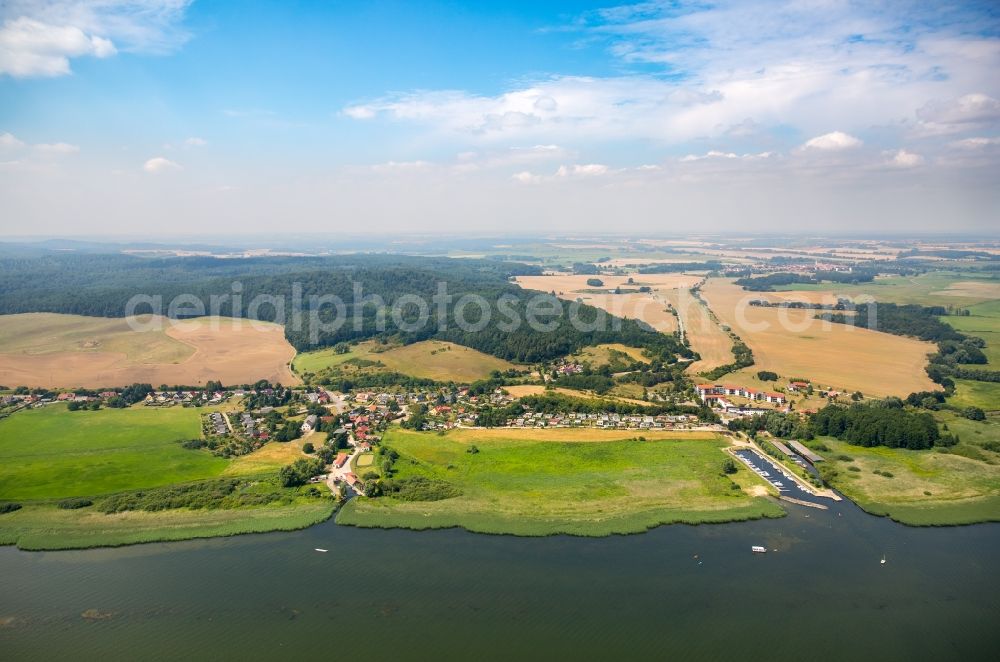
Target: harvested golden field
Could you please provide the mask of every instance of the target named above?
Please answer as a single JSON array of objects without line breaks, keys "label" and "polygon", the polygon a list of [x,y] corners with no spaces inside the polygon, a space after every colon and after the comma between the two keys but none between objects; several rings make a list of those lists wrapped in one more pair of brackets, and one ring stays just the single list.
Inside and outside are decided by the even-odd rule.
[{"label": "harvested golden field", "polygon": [[604,310],[611,314],[621,318],[642,320],[661,333],[672,333],[678,329],[677,318],[668,312],[663,301],[654,293],[628,293],[626,294],[580,294],[579,297],[587,304]]},{"label": "harvested golden field", "polygon": [[308,441],[320,448],[326,439],[326,433],[320,432],[315,432],[305,437],[286,442],[271,441],[249,454],[233,458],[229,466],[223,471],[222,475],[251,475],[277,470],[284,466],[292,463],[298,459],[308,457],[302,450],[304,442]]},{"label": "harvested golden field", "polygon": [[[701,281],[701,277],[687,274],[635,274],[629,276],[606,276],[560,275],[518,277],[517,282],[522,287],[549,292],[554,291],[561,299],[574,300],[579,297],[586,303],[605,310],[611,314],[632,319],[641,319],[660,332],[671,333],[679,329],[678,318],[668,312],[667,303],[677,310],[691,346],[702,357],[689,368],[694,372],[704,371],[732,362],[732,340],[711,318],[706,308],[690,294],[689,289]],[[635,288],[648,285],[653,291],[647,293],[612,294],[608,293],[586,293],[586,290],[622,288]],[[601,289],[586,285],[588,278],[599,278],[604,284]],[[633,283],[626,283],[631,276]]]},{"label": "harvested golden field", "polygon": [[274,324],[224,318],[201,318],[182,322],[146,317],[137,319],[139,330],[132,330],[125,319],[109,319],[57,314],[0,315],[0,384],[40,387],[111,387],[136,383],[198,385],[214,379],[229,384],[251,383],[262,378],[291,385],[299,382],[287,367],[295,352],[284,336],[282,327]]},{"label": "harvested golden field", "polygon": [[[27,313],[0,316],[0,352],[38,356],[62,352],[77,352],[83,354],[123,354],[130,363],[176,363],[187,359],[195,352],[194,348],[169,336],[162,330],[138,334],[130,328],[128,319],[78,316],[50,313]],[[147,315],[134,318],[135,323],[146,325],[161,319]]]},{"label": "harvested golden field", "polygon": [[[637,288],[641,286],[648,286],[655,290],[664,289],[689,288],[699,281],[701,277],[684,274],[634,274],[619,276],[605,276],[560,274],[537,276],[520,276],[516,278],[517,284],[523,288],[555,293],[562,298],[572,300],[576,298],[573,294],[582,291],[600,289],[611,290],[617,287],[628,288]],[[600,288],[587,285],[586,280],[596,278],[604,282]],[[629,285],[628,278],[632,278],[634,282]]]},{"label": "harvested golden field", "polygon": [[711,317],[706,307],[687,290],[675,290],[662,293],[663,298],[676,309],[682,321],[690,347],[700,355],[701,359],[691,364],[687,371],[694,373],[710,370],[716,367],[730,363],[734,360],[731,338]]},{"label": "harvested golden field", "polygon": [[[667,311],[663,295],[678,289],[686,290],[699,282],[700,277],[686,274],[635,274],[628,276],[601,276],[567,275],[531,276],[518,277],[516,282],[523,288],[555,293],[562,299],[573,301],[579,298],[586,303],[623,318],[642,320],[661,333],[672,333],[678,329],[677,319]],[[645,286],[650,287],[652,291],[647,293],[633,292],[614,294],[609,291],[615,288],[634,289]],[[587,285],[586,280],[596,277],[604,283],[601,287]],[[632,283],[627,282],[629,278],[633,279]],[[598,293],[594,290],[606,290]]]},{"label": "harvested golden field", "polygon": [[730,326],[752,349],[756,364],[747,370],[773,370],[783,378],[798,377],[810,379],[819,384],[849,391],[858,390],[869,396],[904,395],[915,391],[934,390],[938,387],[925,375],[926,356],[936,350],[934,344],[863,329],[825,322],[815,317],[815,311],[795,309],[764,308],[745,305],[759,293],[746,292],[732,283],[732,279],[711,279],[702,289],[703,295],[721,322]]}]

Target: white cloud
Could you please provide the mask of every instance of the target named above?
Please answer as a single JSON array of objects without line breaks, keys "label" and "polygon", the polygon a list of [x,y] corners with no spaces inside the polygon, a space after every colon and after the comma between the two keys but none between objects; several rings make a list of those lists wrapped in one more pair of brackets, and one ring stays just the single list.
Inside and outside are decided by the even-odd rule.
[{"label": "white cloud", "polygon": [[561,165],[556,172],[556,177],[583,177],[600,176],[608,174],[609,170],[609,166],[602,164],[576,164],[569,166]]},{"label": "white cloud", "polygon": [[344,115],[368,121],[379,117],[425,125],[442,132],[486,139],[517,139],[534,136],[550,139],[562,136],[572,139],[591,133],[595,138],[669,132],[669,126],[656,128],[651,124],[663,122],[663,113],[717,100],[714,94],[693,94],[666,82],[640,77],[599,78],[570,76],[556,76],[535,83],[527,87],[494,96],[473,95],[460,91],[417,92],[386,97],[361,105],[345,108]]},{"label": "white cloud", "polygon": [[971,137],[952,142],[951,146],[961,149],[970,150],[981,150],[991,147],[1000,146],[1000,137]]},{"label": "white cloud", "polygon": [[557,145],[547,144],[540,144],[527,147],[512,147],[504,149],[483,151],[469,151],[458,154],[456,169],[461,172],[469,172],[477,170],[500,168],[553,161],[566,158],[570,155],[569,151]]},{"label": "white cloud", "polygon": [[929,102],[917,111],[918,118],[928,123],[952,125],[957,124],[976,124],[1000,121],[1000,101],[981,93],[975,93],[948,100],[937,100]]},{"label": "white cloud", "polygon": [[[587,48],[606,46],[621,74],[601,77],[554,73],[511,81],[509,88],[493,93],[475,93],[453,89],[412,90],[362,101],[343,108],[342,115],[364,121],[390,121],[411,126],[425,144],[443,144],[458,151],[487,144],[493,147],[531,142],[555,143],[600,160],[603,146],[634,140],[649,151],[660,149],[666,159],[674,147],[711,144],[717,152],[739,156],[762,151],[813,156],[816,167],[822,154],[840,159],[868,156],[871,166],[879,162],[878,151],[862,153],[859,136],[881,146],[905,135],[930,134],[933,127],[977,129],[967,120],[991,116],[993,99],[1000,98],[1000,39],[983,35],[982,23],[992,19],[982,7],[915,3],[865,3],[816,0],[717,0],[710,3],[652,1],[585,14],[559,29],[579,32]],[[959,100],[955,109],[940,104],[937,99]],[[795,152],[799,137],[816,137]],[[939,124],[962,119],[966,124]],[[920,147],[924,154],[938,147]]]},{"label": "white cloud", "polygon": [[189,36],[178,27],[190,0],[102,0],[98,2],[83,0],[49,0],[42,2],[26,0],[9,0],[0,6],[0,73],[20,78],[61,76],[71,73],[70,59],[81,57],[107,58],[122,50],[143,53],[168,53],[181,45]]},{"label": "white cloud", "polygon": [[23,147],[24,143],[9,132],[0,133],[0,148],[7,149],[11,149]]},{"label": "white cloud", "polygon": [[894,152],[889,152],[885,153],[889,165],[900,168],[911,168],[922,165],[926,159],[921,155],[901,149]]},{"label": "white cloud", "polygon": [[190,147],[200,147],[204,146],[208,144],[206,140],[202,138],[198,137],[188,137],[184,142],[185,146]]},{"label": "white cloud", "polygon": [[350,106],[343,109],[342,113],[348,117],[359,120],[373,119],[377,113],[372,107],[363,105],[358,106]]},{"label": "white cloud", "polygon": [[79,152],[80,148],[76,145],[69,144],[64,142],[56,142],[58,143],[37,144],[32,147],[42,153],[57,155],[71,154]]},{"label": "white cloud", "polygon": [[391,161],[371,166],[370,170],[374,172],[386,173],[399,172],[416,172],[428,170],[433,166],[430,162],[422,160],[416,160],[412,161],[401,161],[403,162]]},{"label": "white cloud", "polygon": [[727,153],[716,150],[712,150],[702,155],[689,154],[681,158],[680,161],[685,162],[697,161],[712,158],[723,158],[734,159],[738,158],[738,155],[734,153]]},{"label": "white cloud", "polygon": [[519,182],[526,183],[537,183],[542,181],[542,176],[534,174],[529,171],[522,171],[512,175],[512,178]]},{"label": "white cloud", "polygon": [[146,161],[143,166],[144,171],[151,174],[156,174],[181,169],[180,165],[164,157],[153,157]]},{"label": "white cloud", "polygon": [[541,175],[528,171],[517,172],[512,175],[512,179],[524,183],[534,183],[560,181],[570,181],[605,176],[614,173],[606,164],[575,164],[567,165],[563,164],[557,168],[553,175]]},{"label": "white cloud", "polygon": [[839,131],[835,131],[823,135],[817,136],[809,140],[803,145],[803,149],[813,149],[827,151],[839,151],[856,148],[864,144],[861,140],[849,134]]},{"label": "white cloud", "polygon": [[16,77],[53,77],[70,73],[69,58],[82,56],[109,57],[117,52],[110,39],[86,34],[77,27],[51,25],[25,17],[12,20],[6,20],[0,28],[0,72]]},{"label": "white cloud", "polygon": [[776,154],[769,151],[753,154],[749,153],[745,153],[741,155],[731,152],[724,152],[717,150],[711,150],[702,155],[689,154],[681,158],[679,162],[692,162],[712,159],[735,160],[749,161],[754,160],[768,159]]},{"label": "white cloud", "polygon": [[18,152],[29,158],[33,156],[43,156],[54,157],[77,153],[81,150],[78,146],[64,142],[28,144],[7,131],[0,135],[0,149],[4,152]]}]

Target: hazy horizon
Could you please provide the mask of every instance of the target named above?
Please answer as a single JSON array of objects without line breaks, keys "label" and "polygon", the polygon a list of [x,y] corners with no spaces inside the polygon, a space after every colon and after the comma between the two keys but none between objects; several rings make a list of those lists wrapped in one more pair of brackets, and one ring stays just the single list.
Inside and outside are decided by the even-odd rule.
[{"label": "hazy horizon", "polygon": [[452,3],[256,4],[178,0],[17,0],[0,5],[0,236],[219,235],[366,233],[375,236],[451,232],[588,234],[613,231],[644,235],[705,231],[756,234],[993,234],[1000,202],[1000,16],[991,2],[965,2],[941,8],[917,2],[673,2],[489,3],[466,7]]}]

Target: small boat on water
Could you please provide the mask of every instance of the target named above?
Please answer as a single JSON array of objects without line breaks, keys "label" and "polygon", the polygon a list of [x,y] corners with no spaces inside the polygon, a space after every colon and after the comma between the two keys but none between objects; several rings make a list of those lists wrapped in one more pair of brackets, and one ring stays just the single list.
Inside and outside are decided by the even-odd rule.
[{"label": "small boat on water", "polygon": [[886,559],[884,554],[881,559],[880,564],[882,565],[886,564]]},{"label": "small boat on water", "polygon": [[757,545],[753,545],[755,546],[752,546],[752,552],[755,553],[766,553],[767,551],[766,547]]},{"label": "small boat on water", "polygon": [[315,550],[314,551],[323,553],[327,553],[328,551],[327,549],[319,548],[315,548]]}]

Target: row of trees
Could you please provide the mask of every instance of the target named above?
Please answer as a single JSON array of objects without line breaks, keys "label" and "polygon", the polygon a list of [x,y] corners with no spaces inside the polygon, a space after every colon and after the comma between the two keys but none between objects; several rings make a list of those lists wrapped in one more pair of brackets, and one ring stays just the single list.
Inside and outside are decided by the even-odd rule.
[{"label": "row of trees", "polygon": [[873,281],[878,272],[873,270],[862,270],[856,269],[851,272],[830,271],[818,270],[811,276],[801,273],[781,272],[755,277],[749,276],[738,279],[734,282],[749,291],[774,291],[775,287],[796,284],[816,284],[824,281],[849,284],[854,284]]}]

